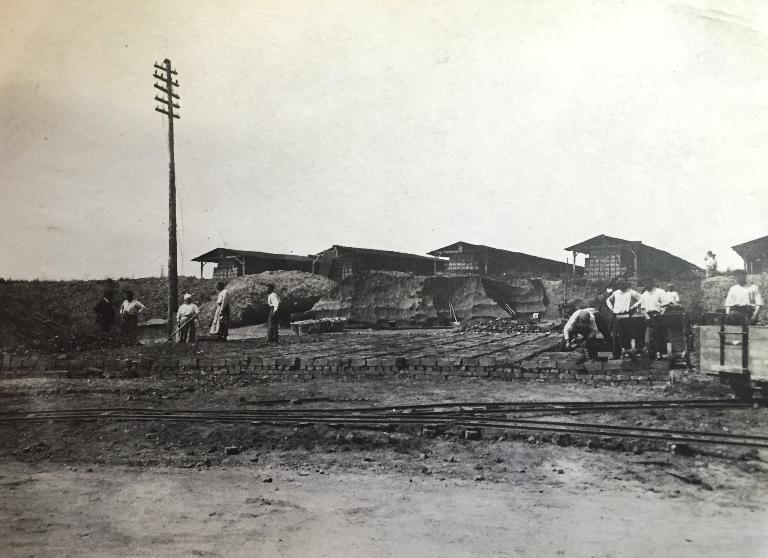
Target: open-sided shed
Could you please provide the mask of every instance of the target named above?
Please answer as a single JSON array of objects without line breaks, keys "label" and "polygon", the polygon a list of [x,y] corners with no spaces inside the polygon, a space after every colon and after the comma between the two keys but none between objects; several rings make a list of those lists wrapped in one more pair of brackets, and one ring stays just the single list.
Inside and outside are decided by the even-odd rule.
[{"label": "open-sided shed", "polygon": [[429,252],[430,255],[449,258],[445,272],[452,274],[473,275],[471,274],[492,275],[517,274],[523,276],[545,276],[558,277],[572,270],[563,262],[523,253],[511,251],[459,241],[455,243]]},{"label": "open-sided shed", "polygon": [[364,271],[396,271],[425,276],[433,275],[444,267],[444,262],[438,258],[400,252],[335,245],[330,248],[316,255],[313,271],[337,281]]},{"label": "open-sided shed", "polygon": [[228,279],[244,275],[258,274],[267,271],[300,271],[311,272],[313,258],[306,256],[237,250],[225,248],[217,248],[192,259],[200,263],[200,269],[201,279],[203,275],[204,267],[208,262],[216,264],[213,274],[214,278]]}]

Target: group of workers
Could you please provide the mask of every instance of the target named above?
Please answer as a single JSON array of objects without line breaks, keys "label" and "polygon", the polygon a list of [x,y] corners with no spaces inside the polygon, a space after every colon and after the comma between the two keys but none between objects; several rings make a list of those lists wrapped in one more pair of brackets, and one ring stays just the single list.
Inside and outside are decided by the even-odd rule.
[{"label": "group of workers", "polygon": [[[195,343],[197,331],[196,323],[200,314],[200,307],[192,301],[193,295],[186,292],[183,296],[183,302],[179,307],[176,314],[176,329],[174,336],[179,343]],[[147,307],[135,298],[133,291],[124,290],[124,299],[119,308],[120,324],[120,332],[129,342],[136,343],[138,335],[138,317]],[[218,282],[216,286],[217,294],[214,313],[209,332],[220,341],[226,341],[228,337],[231,311],[229,292],[224,282]],[[116,316],[114,302],[115,290],[107,290],[100,301],[94,307],[97,325],[102,332],[111,332],[115,324]],[[273,284],[268,284],[267,302],[269,309],[267,324],[267,338],[270,343],[278,343],[279,327],[278,312],[281,302]]]},{"label": "group of workers", "polygon": [[[138,315],[146,309],[146,306],[136,299],[132,290],[126,289],[123,293],[123,300],[119,308],[120,326],[121,333],[130,340],[135,341],[137,337],[138,319]],[[107,290],[100,301],[96,304],[93,310],[96,315],[96,322],[101,332],[109,332],[113,329],[117,317],[113,301],[116,294],[114,290]]]},{"label": "group of workers", "polygon": [[[667,291],[657,287],[656,283],[651,277],[640,281],[642,294],[630,286],[628,282],[619,282],[614,289],[607,289],[605,298],[598,301],[597,307],[578,309],[571,315],[564,328],[563,334],[567,349],[580,337],[583,341],[590,359],[596,360],[598,356],[598,332],[609,343],[614,358],[619,358],[622,353],[633,349],[646,352],[651,359],[663,357],[667,352],[668,331],[662,316],[668,313],[682,311],[679,295],[672,284],[667,285]],[[729,289],[724,305],[726,314],[742,316],[746,323],[756,323],[763,301],[759,289],[755,284],[748,285],[745,271],[739,270],[734,273],[737,283]],[[643,322],[633,318],[644,318]],[[638,329],[638,322],[644,326]]]}]

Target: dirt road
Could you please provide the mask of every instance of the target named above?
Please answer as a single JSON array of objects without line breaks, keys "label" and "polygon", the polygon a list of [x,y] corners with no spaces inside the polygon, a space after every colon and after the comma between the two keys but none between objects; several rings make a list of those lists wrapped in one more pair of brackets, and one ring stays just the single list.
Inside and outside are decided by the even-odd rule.
[{"label": "dirt road", "polygon": [[741,507],[715,494],[703,499],[671,498],[631,483],[596,481],[588,471],[568,465],[566,476],[558,483],[487,483],[411,478],[397,475],[273,473],[267,484],[262,471],[221,468],[193,471],[160,468],[141,471],[99,466],[88,472],[4,463],[0,480],[0,530],[5,556],[101,556],[167,557],[218,556],[342,557],[379,556],[455,557],[464,556],[713,556],[765,556],[768,549],[767,508]]}]

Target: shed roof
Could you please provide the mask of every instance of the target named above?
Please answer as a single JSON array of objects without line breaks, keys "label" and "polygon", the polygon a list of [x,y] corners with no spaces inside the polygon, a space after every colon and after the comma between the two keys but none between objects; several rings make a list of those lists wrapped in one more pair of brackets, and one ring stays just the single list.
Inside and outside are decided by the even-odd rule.
[{"label": "shed roof", "polygon": [[450,245],[429,252],[430,255],[440,255],[446,252],[452,252],[458,249],[460,245],[464,248],[467,249],[487,252],[502,259],[523,259],[529,262],[534,262],[550,264],[564,265],[564,262],[525,253],[506,250],[488,246],[459,241]]},{"label": "shed roof", "polygon": [[632,241],[601,234],[572,246],[565,248],[566,251],[574,251],[582,253],[588,253],[589,248],[608,245],[618,245],[641,244],[643,243],[640,241]]},{"label": "shed roof", "polygon": [[761,256],[768,252],[768,236],[764,236],[744,243],[732,246],[732,249],[738,253],[743,258],[748,258],[756,256]]},{"label": "shed roof", "polygon": [[364,248],[334,245],[330,248],[322,252],[326,252],[333,250],[337,255],[341,255],[344,253],[355,253],[386,257],[393,257],[423,261],[434,262],[435,258],[422,255],[392,251]]},{"label": "shed roof", "polygon": [[192,261],[205,262],[217,262],[228,257],[252,257],[256,258],[278,260],[298,262],[311,262],[312,258],[308,256],[304,256],[287,254],[279,254],[254,251],[238,250],[220,247],[205,253],[192,259]]},{"label": "shed roof", "polygon": [[679,272],[683,272],[693,270],[701,270],[698,266],[668,252],[644,244],[640,241],[631,241],[605,235],[599,235],[575,245],[565,248],[565,250],[589,254],[590,248],[594,248],[602,246],[620,246],[624,245],[631,246],[637,251],[639,256],[646,262],[658,267],[668,267],[671,262],[674,271]]}]

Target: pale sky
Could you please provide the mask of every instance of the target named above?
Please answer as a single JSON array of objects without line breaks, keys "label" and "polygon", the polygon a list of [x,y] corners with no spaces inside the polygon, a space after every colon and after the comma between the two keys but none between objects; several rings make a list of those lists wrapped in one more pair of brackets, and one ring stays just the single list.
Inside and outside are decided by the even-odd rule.
[{"label": "pale sky", "polygon": [[601,233],[641,241],[701,264],[707,248],[717,252],[724,267],[742,265],[730,246],[768,234],[766,179],[768,175],[768,15],[765,1],[504,1],[488,2],[364,1],[20,1],[0,0],[0,235],[0,277],[85,278],[157,275],[167,262],[167,151],[165,118],[154,111],[153,63],[169,57],[179,72],[182,117],[176,128],[177,183],[180,199],[180,272],[199,273],[191,258],[215,247],[306,254],[338,244],[422,253],[461,240],[565,260],[563,248]]}]

